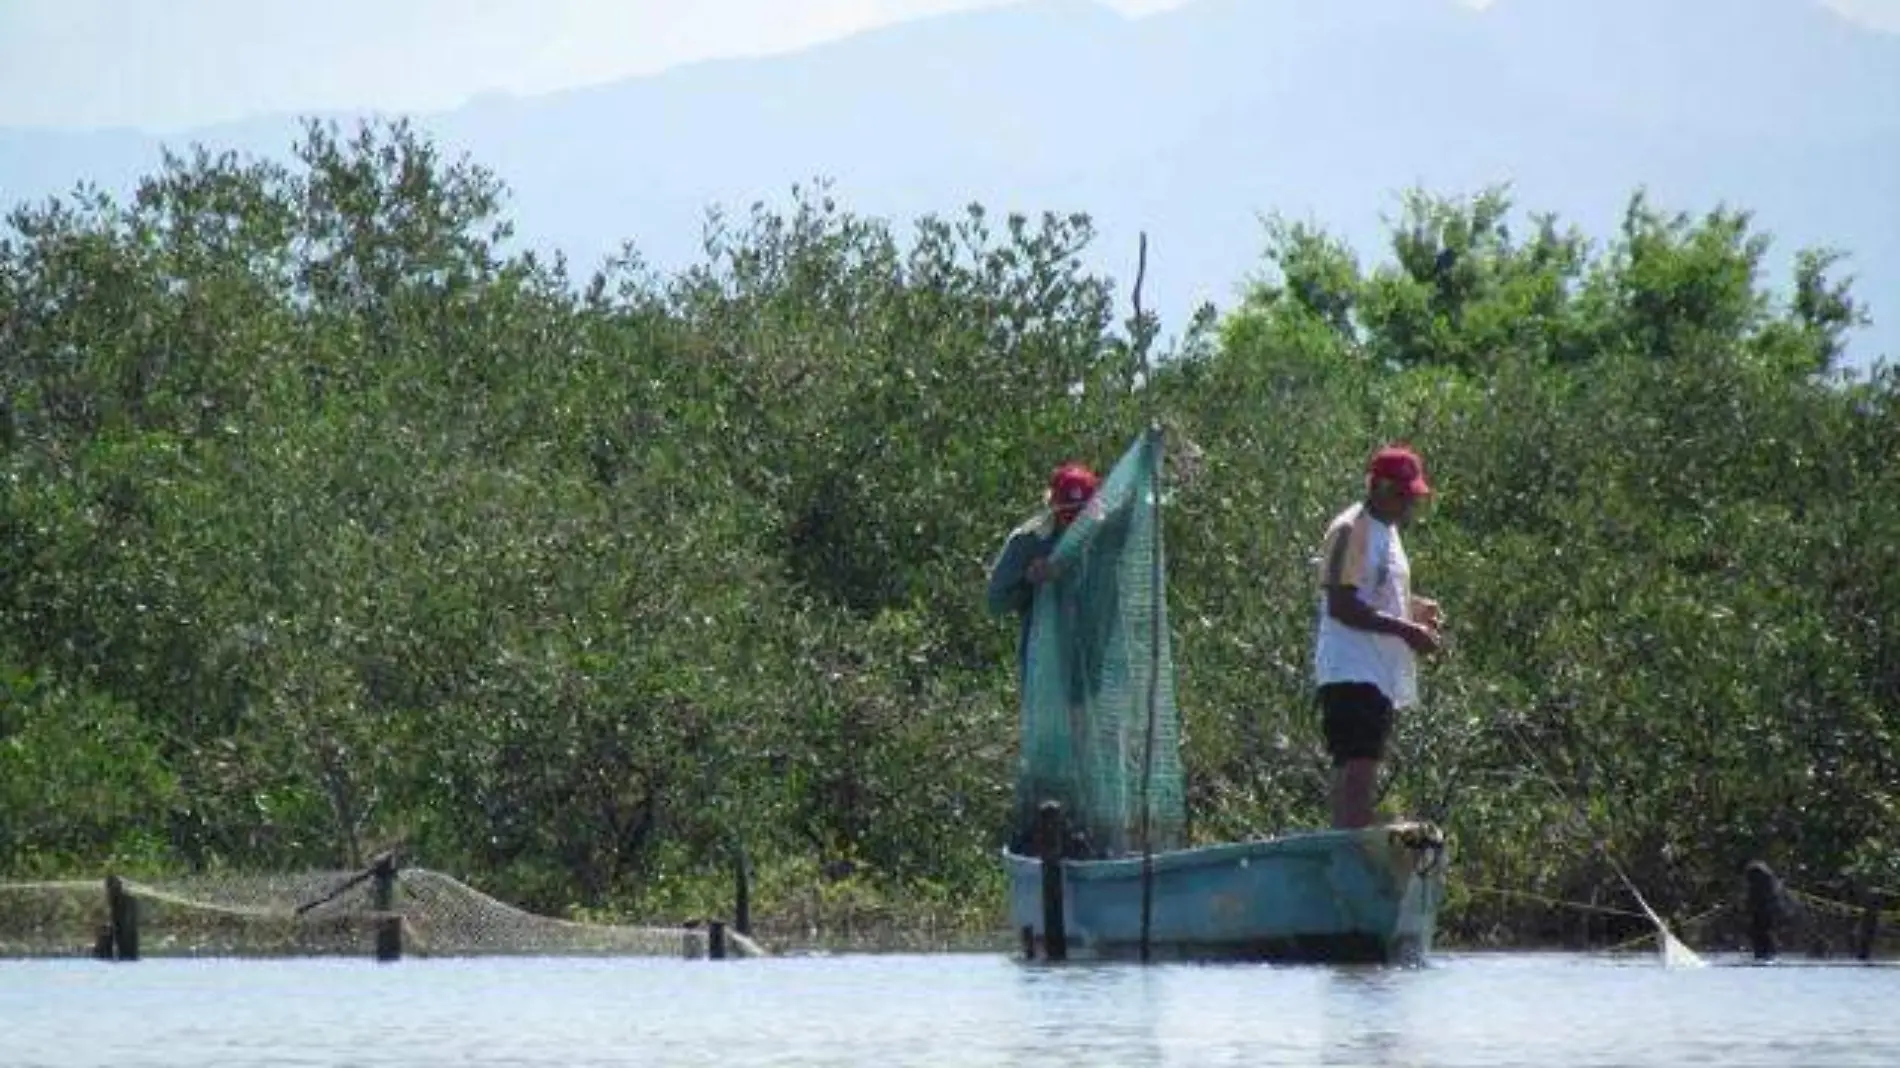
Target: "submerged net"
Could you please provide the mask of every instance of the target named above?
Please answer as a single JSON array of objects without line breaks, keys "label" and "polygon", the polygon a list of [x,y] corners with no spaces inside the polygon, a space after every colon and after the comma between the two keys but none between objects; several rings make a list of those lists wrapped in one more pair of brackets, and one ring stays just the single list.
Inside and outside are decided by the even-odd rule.
[{"label": "submerged net", "polygon": [[[140,956],[369,956],[374,954],[378,929],[386,920],[399,923],[404,956],[586,955],[707,957],[711,938],[704,927],[640,926],[574,922],[530,913],[497,900],[449,876],[419,867],[397,870],[386,909],[378,907],[376,882],[365,873],[324,871],[278,875],[205,876],[151,882],[124,881],[124,891],[136,904]],[[108,896],[103,881],[0,884],[0,957],[85,955],[93,952],[109,924]],[[725,933],[726,949],[731,956],[761,956],[759,946],[735,932]]]},{"label": "submerged net", "polygon": [[[1021,697],[1021,755],[1016,792],[1018,828],[1033,828],[1040,803],[1054,800],[1064,805],[1071,854],[1108,856],[1178,847],[1184,833],[1185,809],[1178,745],[1179,726],[1165,606],[1165,572],[1159,511],[1163,452],[1160,430],[1151,428],[1120,458],[1082,515],[1062,534],[1049,559],[1055,577],[1039,585],[1032,610]],[[1143,803],[1147,810],[1147,837],[1143,840]]]}]

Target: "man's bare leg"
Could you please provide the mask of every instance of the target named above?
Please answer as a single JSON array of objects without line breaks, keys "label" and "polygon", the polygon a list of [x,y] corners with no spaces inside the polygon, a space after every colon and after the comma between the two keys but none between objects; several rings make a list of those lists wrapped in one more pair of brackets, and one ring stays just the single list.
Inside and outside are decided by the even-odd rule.
[{"label": "man's bare leg", "polygon": [[1368,759],[1350,759],[1334,770],[1331,797],[1333,827],[1339,829],[1355,829],[1371,825],[1374,818],[1373,795],[1379,761]]}]

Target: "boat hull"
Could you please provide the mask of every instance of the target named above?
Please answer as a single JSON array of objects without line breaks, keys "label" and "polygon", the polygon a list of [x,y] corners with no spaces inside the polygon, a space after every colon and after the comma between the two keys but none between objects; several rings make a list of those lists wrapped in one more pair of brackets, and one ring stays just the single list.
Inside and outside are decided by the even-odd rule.
[{"label": "boat hull", "polygon": [[[1445,842],[1431,825],[1407,823],[1345,831],[1327,830],[1154,854],[1148,946],[1151,960],[1416,963],[1430,954],[1437,912],[1444,895]],[[1134,856],[1102,860],[1069,860],[1062,862],[1064,930],[1070,959],[1132,959],[1141,956],[1143,858]],[[1041,955],[1044,946],[1043,873],[1040,859],[1004,852],[1012,923]]]}]

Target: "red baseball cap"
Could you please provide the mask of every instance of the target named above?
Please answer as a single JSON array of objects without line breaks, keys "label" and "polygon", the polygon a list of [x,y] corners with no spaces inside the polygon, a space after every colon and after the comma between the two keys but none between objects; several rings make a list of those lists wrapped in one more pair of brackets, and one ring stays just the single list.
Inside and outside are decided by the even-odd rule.
[{"label": "red baseball cap", "polygon": [[1380,449],[1372,458],[1368,467],[1368,480],[1385,480],[1393,482],[1403,494],[1414,497],[1429,496],[1433,492],[1425,477],[1423,461],[1412,449],[1401,445],[1393,445]]},{"label": "red baseball cap", "polygon": [[1049,501],[1054,510],[1063,511],[1078,509],[1092,497],[1098,487],[1099,479],[1088,467],[1078,464],[1066,464],[1054,470],[1049,487]]}]

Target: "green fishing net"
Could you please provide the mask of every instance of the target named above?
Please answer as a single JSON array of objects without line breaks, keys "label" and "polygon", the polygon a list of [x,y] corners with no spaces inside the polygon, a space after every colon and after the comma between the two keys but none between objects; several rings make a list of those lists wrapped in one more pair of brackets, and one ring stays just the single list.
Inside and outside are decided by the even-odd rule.
[{"label": "green fishing net", "polygon": [[1055,577],[1039,585],[1033,605],[1021,697],[1021,751],[1016,790],[1018,842],[1032,842],[1038,807],[1045,801],[1060,802],[1066,815],[1066,854],[1102,857],[1179,847],[1184,833],[1185,809],[1177,711],[1165,603],[1165,566],[1160,518],[1163,438],[1157,427],[1144,433],[1117,462],[1082,515],[1062,535],[1049,558]]}]

